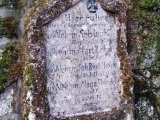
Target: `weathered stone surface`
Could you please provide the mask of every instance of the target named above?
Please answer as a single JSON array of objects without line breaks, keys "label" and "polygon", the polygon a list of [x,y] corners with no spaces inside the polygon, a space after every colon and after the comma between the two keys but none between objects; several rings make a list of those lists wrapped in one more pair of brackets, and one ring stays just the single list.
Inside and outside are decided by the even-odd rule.
[{"label": "weathered stone surface", "polygon": [[4,93],[0,94],[0,118],[5,118],[2,116],[8,116],[12,115],[13,109],[12,108],[13,94],[13,88],[9,88],[7,89],[6,89]]},{"label": "weathered stone surface", "polygon": [[[160,5],[158,0],[132,0],[133,4],[133,8],[129,14],[128,27],[128,40],[129,44],[128,49],[132,62],[131,63],[133,68],[135,83],[135,89],[136,99],[135,103],[137,115],[137,119],[158,119],[160,112],[160,92],[159,73],[160,69],[159,64],[160,59],[159,54],[159,21]],[[14,5],[18,6],[18,1],[26,1],[26,3],[21,5],[21,7],[25,5],[29,6],[29,10],[21,9],[21,12],[25,10],[28,15],[26,19],[21,18],[21,23],[19,26],[26,24],[21,28],[22,32],[25,28],[26,31],[20,33],[21,34],[26,32],[28,36],[23,38],[23,34],[19,39],[25,39],[27,46],[24,50],[25,56],[25,66],[26,70],[24,70],[23,91],[23,98],[22,96],[24,102],[23,106],[24,110],[23,112],[24,116],[23,119],[42,119],[47,120],[47,110],[44,104],[48,102],[47,101],[44,93],[47,93],[44,88],[46,81],[45,74],[43,74],[45,67],[43,58],[45,58],[44,53],[43,45],[44,41],[43,36],[41,32],[41,27],[46,24],[67,9],[80,0],[37,0],[0,0],[0,6],[4,6],[0,10],[0,17],[14,16]],[[122,74],[127,78],[128,72],[126,58],[126,49],[125,28],[125,24],[121,22],[120,23],[116,22],[119,24],[117,28],[118,32],[118,49],[119,57],[122,62],[120,62],[120,69],[123,70]],[[97,0],[102,6],[106,10],[113,13],[117,16],[117,21],[124,21],[126,15],[123,11],[127,10],[117,6],[121,4],[126,5],[126,0]],[[129,106],[129,100],[123,98],[129,98],[130,92],[126,92],[131,88],[129,79],[125,80],[123,78],[122,82],[123,86],[121,91],[122,95],[122,99],[126,102],[121,101],[127,105],[122,110],[128,112],[126,119],[133,119],[129,111],[125,108]],[[108,114],[100,113],[95,118],[94,114],[90,115],[88,119],[101,119],[100,114],[106,117],[102,119],[110,119]],[[11,113],[3,115],[0,119],[4,120],[7,119],[11,119]],[[88,116],[76,117],[83,120],[88,118]],[[0,48],[4,49],[5,45],[3,41]],[[15,31],[10,29],[11,25],[4,30]],[[112,118],[115,119],[118,117],[111,113]],[[19,97],[16,96],[18,102],[20,102]],[[0,57],[1,54],[3,50],[0,50]],[[51,3],[47,1],[55,1]],[[123,96],[125,91],[126,96]],[[137,65],[137,58],[139,63]],[[111,112],[115,114],[115,111]],[[16,103],[11,103],[14,105]],[[32,103],[34,105],[29,105]],[[124,29],[121,27],[124,26]],[[124,36],[124,39],[121,37]]]},{"label": "weathered stone surface", "polygon": [[12,113],[14,114],[9,114],[2,116],[0,116],[0,119],[3,120],[21,120],[18,114]]},{"label": "weathered stone surface", "polygon": [[2,37],[4,38],[0,38],[0,60],[2,57],[2,53],[5,49],[6,46],[9,41],[9,39]]},{"label": "weathered stone surface", "polygon": [[21,120],[21,111],[22,113],[21,108],[21,100],[20,95],[21,97],[20,93],[21,95],[21,87],[22,86],[18,85],[22,83],[19,83],[20,81],[19,79],[19,82],[18,81],[17,85],[12,85],[11,87],[7,88],[6,88],[4,92],[0,94],[0,120]]},{"label": "weathered stone surface", "polygon": [[160,88],[160,76],[160,65],[159,67],[160,59],[160,53],[159,55],[160,47],[159,41],[160,35],[160,26],[159,22],[160,16],[160,2],[158,1],[153,1],[151,0],[147,1],[143,0],[145,1],[132,0],[133,4],[133,8],[128,12],[128,49],[129,55],[131,59],[131,63],[133,70],[133,77],[135,81],[134,89],[135,99],[135,112],[136,110],[135,118],[138,119],[153,119],[158,120],[160,117],[160,103],[159,105],[160,98],[159,94]]},{"label": "weathered stone surface", "polygon": [[1,9],[0,7],[0,12],[1,10],[0,14],[0,18],[7,17],[19,17],[18,14],[19,16],[19,12],[20,11],[9,8],[2,7]]},{"label": "weathered stone surface", "polygon": [[73,7],[66,12],[59,16],[50,23],[43,28],[44,34],[46,41],[46,56],[47,78],[48,82],[47,85],[49,92],[49,97],[48,95],[49,102],[50,112],[53,117],[58,116],[58,117],[65,116],[65,117],[79,115],[110,111],[114,108],[119,109],[120,99],[120,83],[119,79],[120,62],[118,58],[117,49],[117,28],[114,15],[104,11],[99,4],[97,4],[98,10],[94,13],[90,13],[87,9],[86,0],[83,0]]},{"label": "weathered stone surface", "polygon": [[[25,65],[25,71],[23,84],[24,108],[23,118],[27,119],[32,115],[36,119],[58,119],[56,118],[65,119],[78,119],[82,120],[89,119],[133,119],[133,99],[132,88],[133,82],[131,72],[131,68],[126,50],[126,27],[125,23],[126,17],[126,11],[127,7],[125,6],[123,1],[112,1],[117,4],[107,5],[105,1],[100,1],[97,3],[92,3],[92,8],[87,2],[87,0],[77,0],[73,1],[69,0],[64,1],[58,0],[45,6],[39,7],[33,10],[41,9],[30,16],[26,29],[26,47],[27,53],[25,56],[26,60]],[[97,38],[95,36],[95,32],[100,33]],[[115,7],[119,8],[118,11],[111,9]],[[98,90],[94,92],[93,87]],[[97,95],[101,95],[103,97],[97,97]],[[79,104],[75,104],[75,100]],[[88,5],[89,12],[88,10],[86,5]],[[102,5],[103,9],[99,6]],[[98,3],[98,9],[96,8]],[[103,17],[97,17],[99,16],[105,16]],[[102,85],[100,81],[102,81]]]},{"label": "weathered stone surface", "polygon": [[5,50],[5,48],[7,43],[11,41],[10,40],[4,37],[2,38],[0,38],[0,50]]},{"label": "weathered stone surface", "polygon": [[[17,112],[17,110],[15,106],[14,108],[15,103],[17,104],[21,104],[21,100],[19,96],[17,94],[15,85],[13,85],[14,81],[7,72],[11,73],[12,74],[11,70],[13,67],[13,63],[15,62],[11,56],[17,57],[19,57],[14,54],[14,49],[12,45],[13,41],[17,41],[15,34],[11,34],[14,33],[19,34],[17,30],[18,26],[19,11],[17,8],[16,10],[14,5],[16,5],[18,6],[18,0],[11,0],[13,1],[7,0],[1,0],[0,3],[0,120],[20,120],[20,116]],[[17,75],[17,71],[16,70],[12,70],[16,73]],[[9,50],[8,47],[8,46],[10,46]],[[16,4],[13,5],[13,2],[14,3]],[[2,54],[3,52],[3,56]],[[16,98],[16,102],[15,100]]]}]

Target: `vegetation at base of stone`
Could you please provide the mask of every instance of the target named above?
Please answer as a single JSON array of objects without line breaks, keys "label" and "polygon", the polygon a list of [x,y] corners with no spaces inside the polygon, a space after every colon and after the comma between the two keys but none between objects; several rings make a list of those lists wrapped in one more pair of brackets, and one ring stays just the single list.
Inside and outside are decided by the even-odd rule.
[{"label": "vegetation at base of stone", "polygon": [[[2,59],[0,61],[0,92],[2,92],[6,85],[7,84],[5,83],[10,84],[8,83],[14,81],[11,79],[15,78],[16,74],[14,73],[11,72],[17,72],[18,75],[18,73],[17,69],[19,70],[21,67],[19,63],[16,67],[16,64],[18,63],[16,63],[18,59],[18,55],[20,51],[19,52],[17,48],[17,44],[16,42],[12,42],[8,44],[5,51],[2,54]],[[14,77],[11,75],[15,75]]]},{"label": "vegetation at base of stone", "polygon": [[[137,120],[154,119],[159,119],[160,117],[160,87],[160,81],[159,83],[160,75],[160,24],[160,1],[158,0],[132,0],[133,4],[132,12],[129,15],[130,18],[135,20],[132,21],[136,27],[134,27],[134,30],[136,30],[135,35],[136,36],[135,43],[137,42],[139,44],[136,52],[136,48],[133,49],[135,49],[134,53],[138,56],[137,63],[136,67],[133,70],[134,77],[135,83],[134,91],[135,95],[135,102],[136,118]],[[134,42],[133,38],[132,39]]]},{"label": "vegetation at base of stone", "polygon": [[4,18],[0,18],[0,37],[14,38],[18,38],[19,28],[18,29],[19,22],[20,21],[15,18],[11,17],[6,17]]}]

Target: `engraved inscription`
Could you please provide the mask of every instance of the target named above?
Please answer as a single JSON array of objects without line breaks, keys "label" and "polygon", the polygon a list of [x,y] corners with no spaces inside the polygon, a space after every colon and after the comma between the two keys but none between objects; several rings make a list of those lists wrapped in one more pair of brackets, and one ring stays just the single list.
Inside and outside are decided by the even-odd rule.
[{"label": "engraved inscription", "polygon": [[56,18],[48,24],[43,28],[44,37],[46,40],[46,66],[48,95],[49,105],[50,109],[50,113],[52,117],[65,117],[77,115],[88,114],[98,112],[106,112],[111,110],[116,107],[118,108],[120,103],[120,94],[119,67],[119,61],[117,53],[117,29],[115,21],[113,15],[103,10],[99,4],[96,13],[90,13],[87,9],[87,0],[83,0],[76,5]]}]

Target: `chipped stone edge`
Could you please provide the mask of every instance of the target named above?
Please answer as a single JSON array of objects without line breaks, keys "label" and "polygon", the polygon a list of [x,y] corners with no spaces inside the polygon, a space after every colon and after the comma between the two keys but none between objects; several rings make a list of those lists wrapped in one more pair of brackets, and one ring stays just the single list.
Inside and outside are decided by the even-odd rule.
[{"label": "chipped stone edge", "polygon": [[[46,80],[45,71],[45,48],[43,35],[42,31],[42,27],[46,24],[65,11],[73,6],[81,0],[67,0],[63,1],[59,0],[52,0],[52,3],[47,2],[46,6],[36,5],[39,7],[34,7],[30,9],[35,9],[34,14],[29,13],[28,17],[29,21],[26,25],[25,52],[27,52],[25,55],[25,68],[23,84],[23,120],[33,120],[29,117],[30,115],[34,116],[34,119],[45,119],[45,120],[49,119],[49,110],[47,96]],[[133,88],[133,83],[131,67],[129,57],[126,48],[127,44],[126,35],[126,12],[130,5],[128,1],[122,0],[115,0],[109,3],[108,0],[96,0],[101,4],[102,8],[116,16],[115,17],[117,26],[117,32],[118,54],[120,61],[120,69],[119,74],[120,72],[121,90],[121,105],[119,110],[115,109],[107,113],[97,113],[90,115],[85,115],[76,117],[68,118],[69,119],[88,119],[90,118],[99,119],[100,116],[103,119],[113,119],[126,120],[129,113],[133,116],[134,112],[133,100],[134,98],[132,90]],[[32,73],[28,73],[27,68],[29,65]],[[30,97],[26,97],[28,92],[31,92]],[[27,86],[28,81],[30,84]]]}]

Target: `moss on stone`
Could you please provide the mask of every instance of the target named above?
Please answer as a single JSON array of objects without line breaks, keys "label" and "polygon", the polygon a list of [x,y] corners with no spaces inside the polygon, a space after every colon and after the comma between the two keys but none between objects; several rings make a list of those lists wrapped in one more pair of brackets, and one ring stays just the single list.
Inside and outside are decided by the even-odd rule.
[{"label": "moss on stone", "polygon": [[157,102],[157,108],[158,106],[160,111],[160,94],[158,94],[156,100],[157,100],[156,104]]},{"label": "moss on stone", "polygon": [[[153,85],[154,79],[159,79],[160,69],[160,40],[160,4],[159,0],[132,0],[133,4],[133,8],[132,9],[129,13],[129,19],[134,21],[128,21],[131,22],[129,23],[134,25],[135,26],[129,29],[134,30],[134,32],[129,35],[133,36],[128,39],[130,39],[132,44],[131,46],[134,46],[133,49],[131,47],[131,55],[129,56],[135,55],[136,57],[131,61],[133,62],[137,60],[137,62],[134,66],[133,74],[134,74],[135,85],[134,89],[135,93],[135,104],[137,112],[136,115],[137,119],[144,119],[141,117],[147,116],[148,113],[144,113],[143,110],[147,111],[152,107],[144,107],[142,102],[141,98],[144,98],[144,102],[147,102],[153,106],[154,115],[151,116],[156,119],[158,114],[157,107],[158,102],[156,102],[156,100],[155,96],[159,96],[157,92],[159,89],[159,85],[156,89]],[[145,75],[145,71],[148,71],[150,75]],[[138,53],[134,48],[138,46]],[[136,46],[134,45],[136,42]],[[141,114],[138,113],[143,113]]]},{"label": "moss on stone", "polygon": [[6,18],[1,18],[0,21],[0,37],[14,38],[18,38],[19,28],[18,29],[19,22],[20,21],[15,18],[11,17],[4,17]]},{"label": "moss on stone", "polygon": [[19,4],[17,4],[21,1],[19,0],[1,0],[0,4],[1,2],[0,7],[5,7],[17,9],[19,8]]},{"label": "moss on stone", "polygon": [[[158,55],[157,58],[160,54],[159,52],[160,50],[160,17],[159,10],[160,4],[159,0],[143,0],[139,1],[135,0],[134,1],[132,0],[134,4],[134,9],[138,10],[137,11],[136,16],[133,17],[137,17],[138,21],[138,31],[137,31],[141,41],[142,45],[141,53],[139,55],[137,63],[138,64],[142,63],[145,58],[148,57],[148,59],[153,59],[150,57],[152,56],[148,54],[147,50],[153,49],[153,46],[155,43],[156,47],[156,55]],[[153,9],[156,8],[158,9]]]},{"label": "moss on stone", "polygon": [[2,91],[5,87],[7,82],[9,81],[6,81],[12,78],[10,71],[11,73],[10,69],[11,70],[13,66],[16,62],[18,58],[18,52],[16,48],[16,42],[11,42],[13,43],[8,44],[5,51],[2,53],[2,59],[0,61],[0,92],[2,92]]},{"label": "moss on stone", "polygon": [[140,7],[148,9],[152,9],[156,7],[160,7],[160,3],[159,0],[140,0],[139,5]]},{"label": "moss on stone", "polygon": [[33,73],[32,66],[30,65],[28,65],[26,69],[26,73],[24,74],[26,74],[28,78],[26,82],[26,85],[29,87],[31,87],[33,82]]}]

